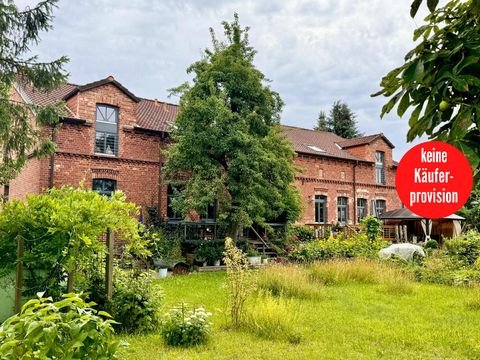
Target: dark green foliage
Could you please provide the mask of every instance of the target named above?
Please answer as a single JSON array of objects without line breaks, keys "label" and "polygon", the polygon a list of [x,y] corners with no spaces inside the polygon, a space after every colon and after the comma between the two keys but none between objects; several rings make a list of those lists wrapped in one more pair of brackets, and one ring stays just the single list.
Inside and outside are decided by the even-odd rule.
[{"label": "dark green foliage", "polygon": [[317,121],[317,125],[314,128],[314,130],[319,131],[325,131],[330,132],[331,130],[331,128],[328,120],[324,111],[320,111]]},{"label": "dark green foliage", "polygon": [[293,241],[307,242],[315,239],[315,232],[313,228],[307,226],[301,225],[291,225],[288,229],[288,237]]},{"label": "dark green foliage", "polygon": [[352,112],[347,104],[340,101],[335,101],[327,118],[322,110],[320,113],[315,130],[322,131],[332,132],[344,138],[348,138],[348,139],[361,136],[357,128],[356,115]]},{"label": "dark green foliage", "polygon": [[359,223],[363,226],[363,230],[366,234],[369,240],[373,241],[379,237],[381,233],[382,229],[382,222],[375,217],[373,216],[365,216]]},{"label": "dark green foliage", "polygon": [[437,241],[433,239],[430,240],[426,242],[424,247],[426,248],[424,249],[438,249],[439,245]]},{"label": "dark green foliage", "polygon": [[[480,103],[480,1],[450,1],[440,8],[436,8],[438,1],[427,1],[431,13],[425,18],[426,24],[415,30],[413,40],[420,40],[414,49],[406,54],[404,64],[388,73],[380,82],[381,90],[372,96],[384,95],[390,99],[382,109],[382,116],[392,111],[397,104],[397,114],[402,117],[409,108],[409,130],[406,140],[411,141],[425,134],[431,139],[445,141],[459,148],[468,158],[474,170],[478,170],[480,163],[480,131],[478,127],[480,117],[479,113]],[[422,1],[416,0],[412,5],[412,14],[415,14]],[[476,173],[476,181],[480,175],[480,171]]]},{"label": "dark green foliage", "polygon": [[212,314],[207,312],[201,307],[190,309],[183,303],[165,315],[162,324],[162,335],[167,345],[174,346],[190,347],[200,345],[207,342],[209,336],[211,323],[207,321]]},{"label": "dark green foliage", "polygon": [[445,241],[445,246],[449,255],[468,265],[473,265],[480,256],[480,233],[474,231],[470,231],[452,239]]},{"label": "dark green foliage", "polygon": [[341,236],[333,237],[323,240],[317,240],[299,244],[289,255],[292,260],[299,262],[310,262],[340,257],[350,258],[355,257],[361,257],[378,258],[378,251],[387,246],[387,242],[378,238],[371,240],[364,234],[358,234],[346,239]]},{"label": "dark green foliage", "polygon": [[143,272],[126,271],[118,269],[115,272],[114,291],[112,299],[107,308],[118,323],[114,326],[123,332],[132,333],[145,333],[153,331],[157,329],[159,324],[159,315],[158,313],[162,296],[161,291],[153,286],[149,273]]},{"label": "dark green foliage", "polygon": [[282,135],[279,125],[280,114],[283,103],[278,94],[270,89],[264,76],[253,64],[255,50],[249,45],[248,29],[240,26],[237,15],[232,23],[223,22],[226,42],[219,42],[212,31],[213,50],[206,50],[203,58],[190,66],[187,71],[193,74],[193,84],[184,84],[173,91],[181,95],[180,110],[172,134],[173,144],[168,148],[167,161],[164,169],[167,179],[172,183],[183,183],[182,189],[174,201],[174,206],[186,214],[191,208],[203,215],[208,205],[217,203],[217,219],[229,225],[228,234],[236,238],[241,227],[282,217],[288,220],[294,220],[299,216],[300,202],[298,192],[293,185],[295,170],[293,163],[294,151],[288,140]]},{"label": "dark green foliage", "polygon": [[57,122],[62,109],[61,105],[38,106],[10,101],[10,95],[15,82],[28,84],[44,91],[48,91],[66,81],[66,74],[62,67],[68,60],[65,56],[51,62],[39,62],[37,56],[30,56],[30,47],[38,43],[41,32],[51,29],[52,11],[58,0],[47,0],[39,2],[35,7],[20,11],[13,1],[3,0],[0,3],[0,41],[1,45],[0,56],[0,146],[3,150],[0,165],[0,184],[8,184],[18,173],[25,164],[30,154],[37,156],[45,156],[54,152],[54,143],[38,129],[32,118],[35,117],[37,124],[52,127],[52,132]]},{"label": "dark green foliage", "polygon": [[457,214],[465,218],[465,224],[467,229],[471,229],[476,231],[480,231],[480,190],[477,185],[477,189],[473,189],[468,201],[467,202]]},{"label": "dark green foliage", "polygon": [[196,260],[202,262],[206,261],[209,265],[213,265],[214,262],[222,259],[224,250],[222,245],[212,242],[204,242],[199,245],[195,251],[195,256]]},{"label": "dark green foliage", "polygon": [[64,296],[63,300],[53,303],[51,298],[32,299],[23,306],[21,313],[13,316],[5,321],[0,327],[0,357],[5,360],[28,359],[117,359],[120,346],[126,346],[115,339],[113,326],[115,321],[103,318],[112,318],[109,314],[102,311],[98,312],[91,308],[92,303],[85,303],[83,299],[74,294],[69,294]]}]

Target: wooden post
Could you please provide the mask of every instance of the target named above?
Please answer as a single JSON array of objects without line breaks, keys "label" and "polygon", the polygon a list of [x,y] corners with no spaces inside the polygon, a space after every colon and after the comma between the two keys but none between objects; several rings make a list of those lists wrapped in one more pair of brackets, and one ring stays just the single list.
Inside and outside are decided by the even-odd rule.
[{"label": "wooden post", "polygon": [[74,278],[74,271],[69,271],[67,275],[67,293],[71,293],[73,292]]},{"label": "wooden post", "polygon": [[22,305],[22,299],[23,279],[23,267],[24,245],[24,239],[21,235],[17,235],[17,259],[16,272],[15,295],[15,312],[20,313]]},{"label": "wooden post", "polygon": [[107,229],[106,240],[107,249],[106,262],[106,268],[105,275],[106,273],[105,283],[106,293],[107,299],[111,299],[113,292],[113,274],[114,242],[114,238],[113,233],[111,229]]}]

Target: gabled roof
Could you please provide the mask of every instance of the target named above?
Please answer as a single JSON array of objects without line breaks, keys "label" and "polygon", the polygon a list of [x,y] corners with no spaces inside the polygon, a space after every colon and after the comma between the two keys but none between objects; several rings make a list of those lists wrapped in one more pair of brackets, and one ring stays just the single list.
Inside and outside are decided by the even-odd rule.
[{"label": "gabled roof", "polygon": [[[296,152],[305,154],[330,157],[358,161],[365,161],[349,153],[341,148],[338,144],[345,140],[345,139],[333,133],[295,127],[283,125],[282,128],[283,132],[292,143]],[[323,150],[322,152],[315,149]]]},{"label": "gabled roof", "polygon": [[[22,93],[21,95],[25,97],[25,101],[42,106],[55,104],[63,100],[66,100],[79,92],[84,91],[107,84],[111,84],[115,86],[138,104],[136,108],[137,123],[137,127],[142,129],[165,132],[170,132],[170,125],[175,119],[179,111],[178,105],[147,99],[137,97],[112,77],[111,76],[104,79],[83,85],[74,84],[70,83],[64,84],[49,92],[40,91],[29,84],[24,82],[18,82],[19,89]],[[67,108],[71,116],[70,120],[75,119],[75,116],[71,109]]]},{"label": "gabled roof", "polygon": [[66,95],[76,88],[78,85],[68,83],[64,84],[49,92],[41,91],[26,83],[20,82],[19,84],[23,93],[22,95],[28,98],[24,100],[31,102],[36,105],[44,106],[48,105],[52,105],[59,102]]},{"label": "gabled roof", "polygon": [[343,139],[339,144],[342,148],[346,148],[364,145],[369,144],[378,139],[381,138],[393,149],[395,146],[387,139],[383,133],[379,133],[379,134],[370,135],[366,136],[358,137],[350,139]]},{"label": "gabled roof", "polygon": [[63,100],[66,100],[71,97],[80,92],[92,89],[101,86],[108,84],[111,84],[115,86],[119,89],[126,95],[136,102],[140,102],[140,99],[132,93],[120,83],[116,80],[115,80],[113,76],[108,76],[107,78],[103,79],[73,88],[72,91],[67,94],[63,97]]}]

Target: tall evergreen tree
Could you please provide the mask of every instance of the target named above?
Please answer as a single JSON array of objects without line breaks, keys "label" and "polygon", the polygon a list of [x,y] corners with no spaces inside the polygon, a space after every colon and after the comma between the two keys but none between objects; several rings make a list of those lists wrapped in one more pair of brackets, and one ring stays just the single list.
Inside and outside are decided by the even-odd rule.
[{"label": "tall evergreen tree", "polygon": [[330,111],[328,119],[329,124],[331,131],[340,136],[348,139],[356,137],[361,135],[358,130],[356,120],[356,115],[352,112],[347,104],[340,101],[335,101]]},{"label": "tall evergreen tree", "polygon": [[263,74],[252,64],[256,52],[249,44],[248,29],[240,26],[236,13],[233,23],[223,22],[226,42],[218,41],[210,28],[213,48],[206,50],[203,58],[190,66],[187,71],[194,74],[193,84],[183,84],[172,92],[180,94],[180,110],[172,134],[173,142],[167,151],[167,160],[164,170],[167,180],[171,183],[181,183],[182,187],[174,201],[174,207],[187,213],[191,208],[202,214],[210,203],[218,202],[217,218],[228,225],[229,236],[236,238],[241,228],[256,223],[261,223],[283,215],[286,219],[295,220],[299,214],[300,202],[298,192],[293,185],[295,170],[293,163],[294,151],[291,145],[281,133],[279,126],[279,119],[283,102],[278,94],[270,89]]},{"label": "tall evergreen tree", "polygon": [[49,91],[66,80],[66,74],[62,67],[68,60],[65,56],[51,62],[40,62],[37,56],[31,55],[30,46],[38,44],[40,32],[47,31],[51,28],[52,12],[58,0],[47,0],[39,2],[35,7],[19,10],[12,0],[0,0],[0,152],[0,185],[5,185],[16,176],[25,164],[30,155],[40,156],[51,154],[54,150],[54,144],[41,130],[39,125],[49,125],[54,126],[58,121],[60,106],[37,106],[11,100],[11,95],[15,82],[25,82],[40,90]]},{"label": "tall evergreen tree", "polygon": [[331,132],[332,130],[330,124],[324,111],[320,111],[317,121],[317,125],[314,128],[314,130],[318,131],[322,131]]},{"label": "tall evergreen tree", "polygon": [[347,104],[337,100],[333,104],[328,117],[326,116],[324,111],[320,111],[316,127],[315,125],[314,130],[332,132],[344,138],[352,138],[363,135],[358,130],[356,120],[356,115],[352,112]]}]

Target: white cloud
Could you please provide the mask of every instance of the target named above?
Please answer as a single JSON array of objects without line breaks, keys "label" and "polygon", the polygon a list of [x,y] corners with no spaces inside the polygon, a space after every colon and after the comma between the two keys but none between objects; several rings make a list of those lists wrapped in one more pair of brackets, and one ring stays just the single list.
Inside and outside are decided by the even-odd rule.
[{"label": "white cloud", "polygon": [[[381,77],[394,67],[401,65],[404,54],[412,47],[411,34],[418,24],[409,17],[410,1],[367,0],[363,1],[341,0],[260,0],[92,0],[76,1],[64,0],[59,2],[53,31],[43,35],[43,40],[37,50],[44,59],[65,55],[72,59],[68,66],[72,82],[85,83],[110,75],[114,76],[137,95],[154,98],[167,98],[167,90],[189,79],[185,68],[200,57],[204,48],[210,45],[209,27],[213,27],[220,37],[222,32],[221,21],[233,19],[233,12],[239,12],[241,24],[251,26],[250,36],[252,44],[258,51],[256,64],[272,82],[272,87],[279,92],[286,104],[282,118],[284,123],[312,128],[320,110],[328,110],[333,102],[338,99],[346,101],[357,115],[360,128],[364,133],[384,132],[397,147],[397,159],[412,145],[405,144],[407,120],[390,116],[383,120],[379,119],[380,110],[385,100],[380,98],[371,98],[370,94],[376,91]],[[16,2],[23,6],[36,1],[23,0]]]}]

